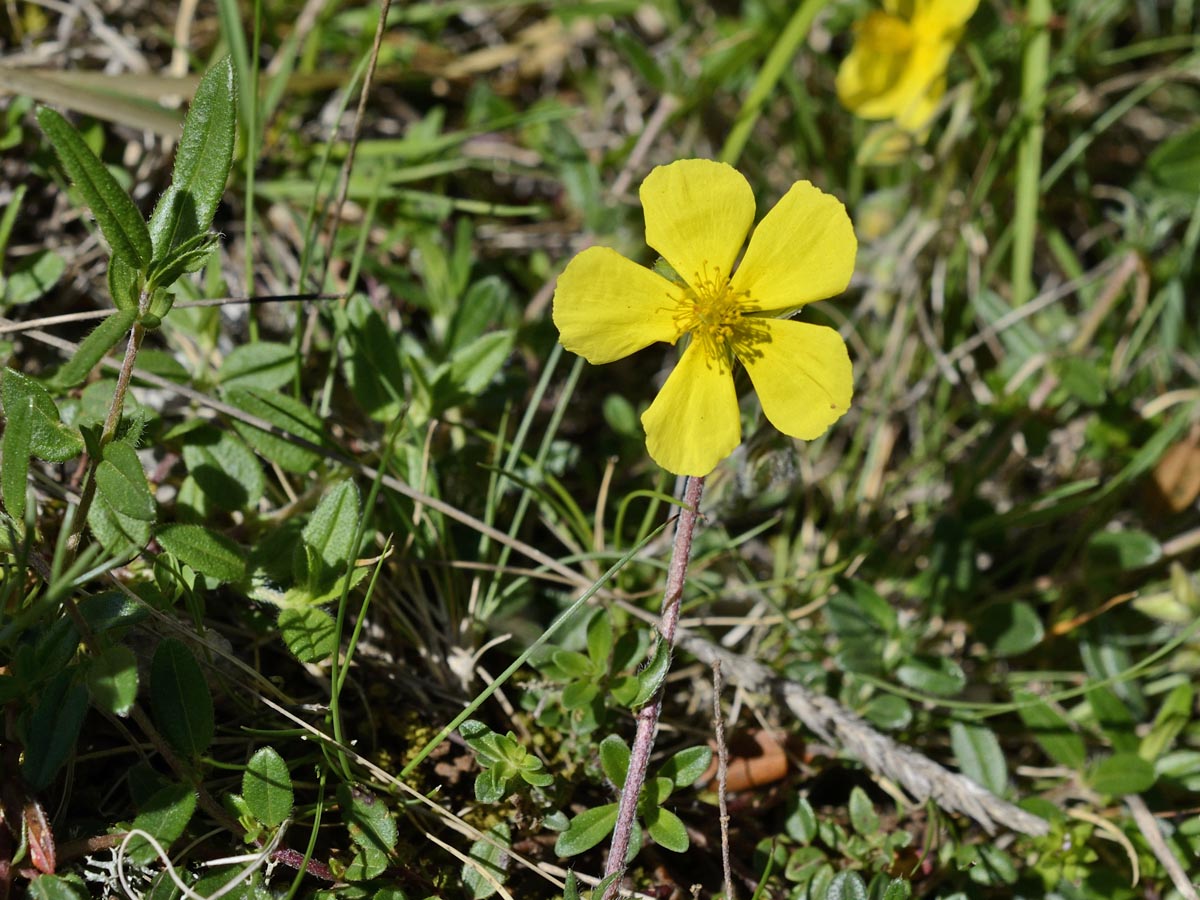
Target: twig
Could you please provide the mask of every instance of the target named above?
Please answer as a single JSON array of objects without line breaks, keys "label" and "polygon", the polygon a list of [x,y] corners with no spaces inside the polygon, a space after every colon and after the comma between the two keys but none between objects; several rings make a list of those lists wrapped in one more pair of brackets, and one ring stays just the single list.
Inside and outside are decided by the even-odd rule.
[{"label": "twig", "polygon": [[[625,782],[622,790],[605,872],[605,876],[623,873],[631,835],[636,817],[638,800],[648,766],[661,709],[663,692],[661,686],[653,698],[636,713],[636,730]],[[673,647],[680,606],[704,482],[704,477],[692,477],[687,480],[683,500],[683,509],[677,521],[673,549],[659,622],[660,640]],[[614,900],[619,891],[619,878],[615,878],[604,893],[604,900]]]},{"label": "twig", "polygon": [[714,735],[717,748],[718,761],[717,778],[722,863],[725,887],[725,900],[735,900],[731,868],[729,836],[729,817],[727,801],[728,748],[726,744],[724,723],[721,708],[722,679],[720,659],[714,659],[711,665],[713,673],[713,701]]},{"label": "twig", "polygon": [[[342,294],[302,293],[283,295],[259,295],[247,297],[232,297],[210,298],[178,302],[172,305],[172,310],[243,304],[261,304],[266,303],[345,299]],[[114,307],[105,309],[76,312],[27,320],[15,321],[0,320],[0,335],[31,330],[35,328],[107,318],[122,311]]]},{"label": "twig", "polygon": [[968,815],[990,834],[1000,825],[1031,836],[1043,836],[1050,830],[1047,822],[998,797],[967,777],[950,771],[919,753],[876,731],[863,720],[832,699],[812,692],[798,683],[779,678],[764,665],[730,652],[694,635],[683,632],[678,645],[709,665],[719,659],[743,689],[776,693],[802,724],[822,740],[843,750],[875,774],[895,781],[919,801],[933,800],[943,809]]},{"label": "twig", "polygon": [[1167,873],[1176,889],[1185,900],[1200,900],[1195,884],[1190,880],[1183,867],[1167,845],[1157,821],[1145,803],[1139,795],[1127,795],[1125,801],[1133,816],[1134,820],[1154,855]]}]

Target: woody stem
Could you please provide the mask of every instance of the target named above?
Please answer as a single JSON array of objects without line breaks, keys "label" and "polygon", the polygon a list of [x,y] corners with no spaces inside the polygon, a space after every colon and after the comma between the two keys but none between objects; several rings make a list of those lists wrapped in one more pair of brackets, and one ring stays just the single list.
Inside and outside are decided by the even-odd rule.
[{"label": "woody stem", "polygon": [[[663,691],[661,686],[648,703],[639,709],[635,715],[636,730],[625,782],[622,790],[605,872],[606,876],[624,872],[641,789],[644,783],[661,709]],[[688,478],[684,491],[683,509],[678,518],[659,624],[660,639],[673,646],[680,606],[704,482],[704,477]],[[619,876],[606,889],[603,900],[614,900],[618,892]]]}]

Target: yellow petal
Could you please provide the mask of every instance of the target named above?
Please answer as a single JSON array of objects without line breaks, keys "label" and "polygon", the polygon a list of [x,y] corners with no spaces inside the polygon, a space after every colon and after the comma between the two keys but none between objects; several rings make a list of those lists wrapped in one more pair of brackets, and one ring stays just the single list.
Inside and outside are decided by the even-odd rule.
[{"label": "yellow petal", "polygon": [[674,302],[669,292],[680,290],[663,277],[608,248],[594,247],[581,251],[559,276],[553,300],[553,320],[560,333],[560,341],[565,348],[582,356],[594,365],[622,358],[657,341],[675,342],[679,334],[673,317]]},{"label": "yellow petal", "polygon": [[780,431],[795,438],[810,440],[817,438],[848,410],[853,391],[853,372],[845,343],[836,330],[828,327],[787,320],[763,319],[755,323],[766,327],[768,339],[756,345],[755,352],[739,357],[747,369],[767,419]]},{"label": "yellow petal", "polygon": [[914,19],[927,18],[939,22],[945,31],[957,30],[963,27],[975,12],[978,6],[978,0],[918,0],[914,14]]},{"label": "yellow petal", "polygon": [[944,76],[937,79],[925,92],[920,95],[906,108],[898,113],[895,118],[896,126],[924,141],[927,136],[940,101],[945,92],[946,80]]},{"label": "yellow petal", "polygon": [[755,216],[755,201],[750,185],[738,171],[727,164],[704,159],[689,159],[654,168],[639,188],[646,224],[646,242],[660,254],[688,284],[697,287],[706,282],[719,282],[728,277]]},{"label": "yellow petal", "polygon": [[904,83],[909,68],[915,36],[907,21],[889,13],[873,12],[855,26],[855,46],[839,67],[836,78],[836,87],[839,100],[844,106],[862,118],[871,119],[891,118],[905,103],[912,89]]},{"label": "yellow petal", "polygon": [[756,228],[744,257],[732,279],[732,289],[748,293],[747,305],[765,312],[778,311],[797,308],[809,302],[829,297],[844,290],[853,272],[857,246],[854,231],[844,206],[838,199],[805,181],[796,182]]},{"label": "yellow petal", "polygon": [[732,373],[728,366],[711,363],[700,344],[694,341],[687,349],[654,401],[641,418],[647,437],[647,448],[650,455],[662,468],[677,475],[702,476],[709,474],[740,443],[740,417]]}]

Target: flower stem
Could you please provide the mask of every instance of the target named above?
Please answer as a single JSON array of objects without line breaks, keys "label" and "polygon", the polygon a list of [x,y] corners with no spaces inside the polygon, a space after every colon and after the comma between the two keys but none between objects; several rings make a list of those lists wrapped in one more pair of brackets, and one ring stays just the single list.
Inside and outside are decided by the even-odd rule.
[{"label": "flower stem", "polygon": [[1023,305],[1033,294],[1032,274],[1043,147],[1046,88],[1049,76],[1050,34],[1047,26],[1052,13],[1050,0],[1029,0],[1027,7],[1027,35],[1022,64],[1021,107],[1021,126],[1024,130],[1018,150],[1014,210],[1014,236],[1011,279],[1014,309]]},{"label": "flower stem", "polygon": [[[636,731],[625,782],[621,792],[617,816],[605,872],[605,876],[623,873],[641,789],[644,783],[661,709],[663,691],[661,686],[652,699],[635,713]],[[673,646],[679,612],[704,483],[704,477],[688,478],[684,491],[683,509],[678,518],[659,624],[660,639]],[[619,878],[612,881],[605,891],[604,900],[614,900],[619,890]]]},{"label": "flower stem", "polygon": [[[115,438],[120,422],[125,398],[128,391],[137,357],[146,330],[140,321],[135,321],[131,328],[129,339],[115,389],[113,399],[101,433],[96,451],[89,461],[79,504],[73,519],[67,545],[72,554],[78,549],[79,543],[96,490],[95,477],[96,470],[102,460],[102,449]],[[148,295],[144,293],[139,307],[143,315],[148,305]]]}]

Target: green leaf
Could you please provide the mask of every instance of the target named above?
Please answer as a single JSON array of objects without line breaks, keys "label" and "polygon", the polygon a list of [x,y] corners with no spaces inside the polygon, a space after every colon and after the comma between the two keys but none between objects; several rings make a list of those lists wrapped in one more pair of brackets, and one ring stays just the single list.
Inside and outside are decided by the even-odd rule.
[{"label": "green leaf", "polygon": [[78,431],[63,424],[57,407],[48,391],[37,381],[11,369],[5,369],[0,384],[0,398],[3,402],[6,416],[11,416],[14,408],[24,410],[28,408],[28,401],[32,398],[30,444],[31,455],[48,462],[64,462],[75,457],[83,450],[84,444]]},{"label": "green leaf", "polygon": [[[323,444],[322,422],[310,409],[290,396],[258,389],[237,387],[225,390],[225,399],[233,406],[244,412],[266,421],[285,434],[296,436],[316,445]],[[299,446],[278,435],[234,419],[233,426],[249,445],[268,461],[278,464],[287,471],[297,474],[306,474],[319,464],[321,457],[315,451]]]},{"label": "green leaf", "polygon": [[796,810],[786,819],[785,828],[788,835],[800,843],[806,845],[812,842],[817,833],[818,824],[815,812],[807,797],[801,796],[797,799]]},{"label": "green leaf", "polygon": [[872,696],[861,710],[861,714],[869,721],[880,729],[889,730],[899,730],[909,725],[913,717],[911,704],[904,698],[893,694],[880,693]]},{"label": "green leaf", "polygon": [[93,660],[88,670],[87,685],[94,704],[107,713],[123,717],[127,715],[135,702],[138,689],[138,673],[136,656],[128,647],[118,645],[105,648],[98,657]]},{"label": "green leaf", "polygon": [[851,824],[856,832],[865,837],[873,836],[879,833],[880,825],[880,820],[867,794],[861,787],[856,785],[852,788],[849,799],[848,807]]},{"label": "green leaf", "polygon": [[202,526],[190,524],[172,524],[164,527],[157,533],[156,538],[163,549],[199,573],[223,583],[241,581],[245,572],[245,563],[240,550],[233,541]]},{"label": "green leaf", "polygon": [[295,348],[279,343],[261,341],[238,346],[226,356],[218,372],[218,380],[225,387],[255,388],[268,393],[290,383],[298,373],[298,360]]},{"label": "green leaf", "polygon": [[[193,789],[183,784],[172,784],[159,789],[145,804],[134,821],[132,828],[144,831],[153,836],[165,850],[182,836],[196,809],[197,795]],[[139,866],[146,866],[159,857],[151,843],[139,835],[131,838],[127,847],[127,854],[130,861]]]},{"label": "green leaf", "polygon": [[690,844],[686,827],[679,817],[667,809],[660,807],[655,807],[644,816],[647,831],[657,844],[665,849],[678,853],[686,852]]},{"label": "green leaf", "polygon": [[586,810],[572,818],[568,828],[556,839],[555,852],[559,857],[569,857],[585,852],[598,844],[611,834],[616,822],[618,806],[615,802],[599,807]]},{"label": "green leaf", "polygon": [[988,645],[997,657],[1012,657],[1028,651],[1040,643],[1044,635],[1044,629],[1041,619],[1031,605],[1022,601],[995,603],[984,609],[974,627],[975,636]]},{"label": "green leaf", "polygon": [[959,767],[965,775],[998,796],[1003,794],[1007,786],[1007,772],[1005,756],[999,742],[992,731],[983,725],[955,721],[951,725],[951,745],[957,758]]},{"label": "green leaf", "polygon": [[499,331],[482,335],[466,346],[457,349],[451,357],[448,375],[450,382],[454,389],[470,397],[480,394],[504,365],[511,353],[515,338],[513,331]]},{"label": "green leaf", "polygon": [[181,454],[190,474],[211,503],[222,510],[240,511],[255,504],[261,499],[265,486],[261,465],[255,456],[236,434],[210,425],[205,425],[187,432]]},{"label": "green leaf", "polygon": [[307,608],[290,608],[280,611],[278,626],[282,637],[289,650],[302,662],[313,663],[321,661],[329,657],[336,648],[336,622],[327,614],[314,606]]},{"label": "green leaf", "polygon": [[210,744],[214,735],[214,715],[212,699],[201,669],[186,646],[175,638],[166,638],[159,643],[152,661],[150,690],[151,704],[155,720],[166,739],[179,751],[189,757],[199,756]]},{"label": "green leaf", "polygon": [[499,769],[486,769],[477,776],[474,786],[475,797],[478,802],[486,804],[493,804],[498,802],[508,794],[508,781]]},{"label": "green leaf", "polygon": [[897,669],[896,676],[901,683],[916,690],[939,696],[952,696],[961,692],[966,682],[965,676],[958,664],[951,659],[943,657],[914,658]]},{"label": "green leaf", "polygon": [[360,513],[358,489],[352,481],[343,481],[328,491],[317,506],[302,533],[303,545],[312,550],[320,564],[299,575],[305,575],[311,588],[316,589],[347,568],[355,551],[353,541],[359,525]]},{"label": "green leaf", "polygon": [[1058,359],[1054,366],[1057,371],[1063,387],[1070,395],[1085,406],[1094,407],[1102,405],[1107,397],[1105,381],[1108,373],[1091,360],[1076,355]]},{"label": "green leaf", "polygon": [[272,747],[263,747],[252,756],[242,778],[242,793],[245,801],[255,818],[269,828],[278,828],[291,814],[294,803],[294,791],[287,764]]},{"label": "green leaf", "polygon": [[[471,893],[473,900],[484,900],[497,892],[497,884],[503,885],[506,880],[506,873],[509,857],[506,851],[511,845],[511,834],[508,825],[498,822],[487,830],[493,841],[482,840],[475,841],[467,852],[472,862],[465,862],[462,869],[462,878],[464,885]],[[490,879],[482,872],[481,868],[491,875]]]},{"label": "green leaf", "polygon": [[657,775],[670,779],[675,788],[683,788],[695,783],[709,767],[712,759],[712,750],[706,746],[698,746],[681,750],[668,759],[659,769]]},{"label": "green leaf", "polygon": [[1194,689],[1190,683],[1185,682],[1175,686],[1167,696],[1155,717],[1150,729],[1141,742],[1138,753],[1145,760],[1154,762],[1173,745],[1176,739],[1192,720],[1192,707],[1194,700]]},{"label": "green leaf", "polygon": [[87,710],[88,696],[86,688],[73,680],[77,669],[71,668],[62,671],[50,681],[37,700],[26,729],[25,752],[21,767],[22,776],[32,791],[41,791],[47,788],[60,768],[73,751]]},{"label": "green leaf", "polygon": [[187,115],[176,154],[171,184],[159,199],[150,221],[150,234],[153,240],[154,256],[161,258],[172,248],[209,229],[229,175],[236,136],[237,77],[230,58],[226,56],[211,66],[200,81]]},{"label": "green leaf", "polygon": [[563,689],[561,701],[564,709],[571,710],[580,710],[590,706],[600,694],[600,685],[592,681],[581,680],[572,682]]},{"label": "green leaf", "polygon": [[621,789],[626,781],[630,756],[630,749],[618,735],[609,735],[600,743],[599,750],[600,762],[605,775],[614,786]]},{"label": "green leaf", "polygon": [[881,900],[909,900],[912,896],[912,889],[910,883],[900,878],[895,878],[889,881],[882,894]]},{"label": "green leaf", "polygon": [[136,317],[136,309],[125,309],[105,319],[83,340],[76,352],[54,375],[54,382],[63,387],[73,387],[82,383],[105,356],[131,328]]},{"label": "green leaf", "polygon": [[[216,235],[199,233],[168,252],[166,257],[154,263],[146,276],[147,290],[156,291],[172,286],[182,275],[197,271],[203,267],[219,243]],[[173,300],[162,309],[151,308],[150,312],[160,318],[168,312]]]},{"label": "green leaf", "polygon": [[1193,127],[1160,142],[1146,161],[1146,169],[1157,183],[1166,188],[1188,194],[1200,193],[1200,127]]},{"label": "green leaf", "polygon": [[1088,773],[1087,783],[1094,790],[1102,794],[1118,796],[1128,794],[1137,794],[1148,790],[1154,783],[1156,779],[1154,764],[1135,753],[1118,753],[1095,762]]},{"label": "green leaf", "polygon": [[400,415],[406,396],[403,371],[399,349],[399,339],[363,296],[355,294],[343,310],[335,310],[335,318],[344,318],[345,325],[338,323],[343,339],[340,347],[346,379],[362,410],[374,420],[389,421]]},{"label": "green leaf", "polygon": [[34,398],[29,394],[5,405],[6,417],[3,436],[0,440],[0,491],[6,511],[18,529],[23,529],[27,499],[27,484],[34,420]]},{"label": "green leaf", "polygon": [[115,628],[134,625],[149,616],[145,603],[134,599],[120,591],[112,590],[88,596],[79,601],[78,605],[80,613],[94,632],[100,634]]},{"label": "green leaf", "polygon": [[874,635],[885,636],[895,633],[899,624],[896,610],[870,585],[857,579],[843,578],[838,580],[838,591],[831,596],[825,608],[825,613],[834,629],[842,639],[866,638]]},{"label": "green leaf", "polygon": [[41,874],[31,880],[28,884],[28,896],[34,900],[85,900],[89,895],[81,886],[64,877],[46,874]]},{"label": "green leaf", "polygon": [[137,268],[144,270],[149,264],[153,255],[151,239],[143,218],[131,199],[73,126],[57,112],[42,106],[37,112],[38,122],[52,143],[66,173],[82,195],[114,253],[134,262]]},{"label": "green leaf", "polygon": [[388,858],[386,854],[374,847],[358,847],[343,875],[344,880],[352,882],[361,881],[367,881],[376,878],[386,870],[388,862]]},{"label": "green leaf", "polygon": [[115,253],[109,260],[107,279],[110,295],[116,308],[122,311],[137,311],[143,284],[143,273],[123,256]]},{"label": "green leaf", "polygon": [[1129,708],[1109,687],[1102,685],[1088,687],[1086,694],[1087,700],[1097,724],[1118,752],[1138,750],[1139,743],[1135,730],[1137,723],[1135,717]]},{"label": "green leaf", "polygon": [[45,295],[58,283],[66,269],[66,261],[61,255],[51,250],[38,250],[21,260],[8,275],[3,286],[3,293],[0,297],[0,307],[27,303]]},{"label": "green leaf", "polygon": [[102,453],[102,460],[96,471],[97,495],[116,512],[123,516],[146,524],[147,528],[156,518],[156,509],[144,470],[135,450],[125,441],[114,441],[105,447]]},{"label": "green leaf", "polygon": [[361,847],[377,850],[387,855],[395,848],[398,838],[398,830],[395,822],[385,803],[380,799],[366,790],[342,783],[338,788],[337,795],[351,839]]},{"label": "green leaf", "polygon": [[495,733],[484,723],[478,720],[469,719],[461,723],[458,729],[465,742],[480,758],[481,764],[491,766],[499,757],[495,749]]},{"label": "green leaf", "polygon": [[634,709],[641,707],[651,700],[661,687],[669,671],[671,660],[671,649],[666,641],[661,639],[656,642],[653,656],[644,668],[637,673],[638,685],[638,691],[633,701],[629,706]]},{"label": "green leaf", "polygon": [[1162,547],[1152,535],[1136,529],[1129,530],[1100,532],[1092,537],[1087,546],[1087,558],[1092,564],[1103,568],[1127,571],[1147,567],[1159,561],[1162,556]]},{"label": "green leaf", "polygon": [[585,678],[592,678],[596,673],[595,667],[589,657],[575,651],[559,649],[554,651],[551,656],[552,663],[568,678],[576,679]]},{"label": "green leaf", "polygon": [[861,877],[854,871],[841,871],[834,876],[824,894],[824,900],[868,900],[868,895],[866,887]]},{"label": "green leaf", "polygon": [[611,620],[607,610],[599,609],[592,617],[588,624],[586,632],[587,648],[587,654],[594,667],[597,671],[604,672],[613,648],[613,634]]},{"label": "green leaf", "polygon": [[1014,699],[1019,705],[1018,712],[1025,725],[1031,729],[1035,739],[1053,761],[1080,771],[1086,762],[1086,749],[1082,736],[1078,734],[1068,720],[1039,697],[1027,691],[1014,691]]}]

